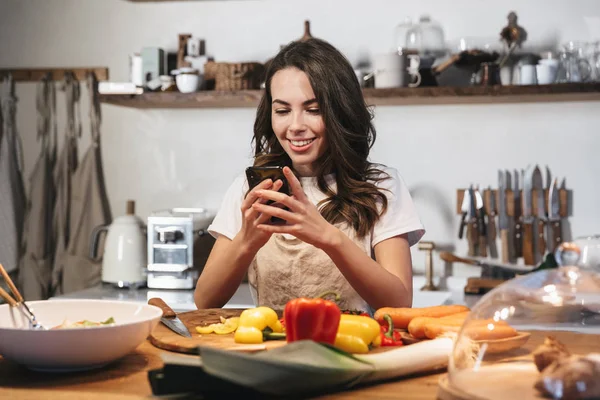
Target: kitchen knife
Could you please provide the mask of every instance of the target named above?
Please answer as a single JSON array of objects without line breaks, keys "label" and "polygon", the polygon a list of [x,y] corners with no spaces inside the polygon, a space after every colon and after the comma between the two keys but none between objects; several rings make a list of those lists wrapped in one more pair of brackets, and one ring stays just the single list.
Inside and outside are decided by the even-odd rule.
[{"label": "kitchen knife", "polygon": [[551,172],[548,166],[546,166],[546,180],[545,178],[546,185],[546,189],[548,189],[549,190],[552,185],[553,181]]},{"label": "kitchen knife", "polygon": [[507,189],[506,174],[499,170],[498,177],[498,229],[500,230],[501,248],[502,252],[501,257],[503,263],[507,263],[511,261],[510,251],[508,218],[506,204],[506,187]]},{"label": "kitchen knife", "polygon": [[158,307],[162,310],[163,314],[161,318],[161,322],[173,331],[178,334],[182,336],[190,338],[192,337],[187,328],[183,323],[177,316],[175,312],[160,298],[151,298],[147,303]]},{"label": "kitchen knife", "polygon": [[469,209],[467,217],[467,230],[468,252],[469,256],[476,256],[478,252],[477,250],[478,240],[477,213],[475,196],[472,184],[468,189],[469,197]]},{"label": "kitchen knife", "polygon": [[490,268],[519,273],[525,273],[530,272],[534,269],[530,266],[518,265],[519,264],[502,263],[488,258],[474,257],[460,257],[450,252],[442,251],[439,254],[440,259],[446,262],[451,263],[457,262],[480,267]]},{"label": "kitchen knife", "polygon": [[489,186],[488,191],[489,195],[487,204],[485,204],[485,208],[487,212],[487,229],[486,227],[487,238],[490,255],[493,258],[498,258],[498,253],[496,243],[497,236],[496,223],[495,219],[497,214],[496,198],[495,194]]},{"label": "kitchen knife", "polygon": [[[547,216],[546,217],[545,196],[542,174],[538,166],[536,166],[533,172],[532,181],[532,186],[536,194],[536,209],[537,229],[536,236],[537,238],[536,249],[539,259],[543,259],[546,249],[546,244],[544,234]],[[536,256],[536,262],[538,259]]]},{"label": "kitchen knife", "polygon": [[485,211],[483,199],[479,190],[478,186],[474,189],[476,204],[476,214],[478,234],[478,255],[483,257],[487,257],[487,232],[485,218],[486,213]]},{"label": "kitchen knife", "polygon": [[555,181],[550,185],[548,199],[548,226],[550,235],[548,241],[548,252],[554,253],[556,249],[562,242],[562,228],[561,217],[559,213],[560,207],[558,182],[556,178]]},{"label": "kitchen knife", "polygon": [[[519,172],[515,169],[514,171],[513,195],[514,205],[514,223],[515,221],[513,238],[514,254],[516,258],[523,256],[523,221],[521,201],[521,189]],[[508,171],[506,176],[510,177],[510,173]]]},{"label": "kitchen knife", "polygon": [[470,201],[469,192],[468,190],[464,190],[463,196],[463,200],[461,206],[461,219],[459,228],[458,237],[460,239],[462,239],[464,235],[464,230],[465,226],[467,223],[467,218],[469,214]]},{"label": "kitchen knife", "polygon": [[533,167],[528,166],[523,176],[522,214],[523,239],[522,244],[523,256],[525,264],[530,265],[534,265],[536,260],[533,245],[534,247],[534,235],[533,228],[534,218],[532,210],[532,195],[533,173]]}]

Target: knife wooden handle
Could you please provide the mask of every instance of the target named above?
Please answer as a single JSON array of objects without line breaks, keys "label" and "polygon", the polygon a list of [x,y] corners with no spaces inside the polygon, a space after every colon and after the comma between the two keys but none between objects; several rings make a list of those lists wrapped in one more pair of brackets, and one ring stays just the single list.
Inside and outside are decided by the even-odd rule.
[{"label": "knife wooden handle", "polygon": [[152,298],[148,300],[148,304],[151,305],[159,307],[161,309],[163,313],[163,317],[167,318],[171,318],[176,317],[176,314],[173,309],[166,304],[161,298]]},{"label": "knife wooden handle", "polygon": [[498,258],[498,252],[496,243],[497,237],[497,232],[496,228],[495,215],[493,214],[488,217],[487,238],[490,256],[493,258]]},{"label": "knife wooden handle", "polygon": [[518,258],[523,256],[523,223],[520,218],[516,218],[514,228],[514,242],[513,240],[515,254],[513,255]]},{"label": "knife wooden handle", "polygon": [[509,233],[508,229],[504,229],[500,231],[501,244],[502,250],[502,262],[505,263],[509,263],[510,261],[510,252],[509,237]]},{"label": "knife wooden handle", "polygon": [[495,219],[495,215],[491,215],[488,217],[487,234],[488,238],[490,242],[494,242],[496,240],[497,236],[496,226]]},{"label": "knife wooden handle", "polygon": [[557,221],[551,221],[550,223],[550,227],[552,234],[552,240],[549,244],[549,252],[554,253],[557,247],[563,242],[561,221],[559,220]]},{"label": "knife wooden handle", "polygon": [[533,246],[534,242],[533,223],[523,223],[523,257],[526,265],[535,265],[535,256]]},{"label": "knife wooden handle", "polygon": [[483,235],[479,235],[478,242],[478,250],[479,256],[483,257],[487,257],[487,240],[486,236]]},{"label": "knife wooden handle", "polygon": [[473,257],[477,255],[476,248],[476,246],[478,242],[478,232],[476,224],[470,221],[467,225],[467,233],[468,251],[468,255]]},{"label": "knife wooden handle", "polygon": [[545,227],[545,222],[540,218],[538,218],[537,237],[538,235],[537,244],[538,248],[536,249],[543,259],[543,257],[546,251],[546,243],[544,235]]}]

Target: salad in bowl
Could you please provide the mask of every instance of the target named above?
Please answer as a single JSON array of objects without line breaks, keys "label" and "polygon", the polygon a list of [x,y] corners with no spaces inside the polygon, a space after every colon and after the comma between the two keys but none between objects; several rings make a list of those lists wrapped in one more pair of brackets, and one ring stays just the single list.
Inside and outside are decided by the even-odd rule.
[{"label": "salad in bowl", "polygon": [[146,304],[127,301],[64,299],[26,302],[29,308],[34,312],[37,319],[48,330],[39,330],[31,329],[28,319],[16,308],[5,304],[0,306],[0,355],[34,370],[59,372],[90,369],[100,367],[117,360],[131,352],[144,341],[159,321],[162,313],[160,308]]}]

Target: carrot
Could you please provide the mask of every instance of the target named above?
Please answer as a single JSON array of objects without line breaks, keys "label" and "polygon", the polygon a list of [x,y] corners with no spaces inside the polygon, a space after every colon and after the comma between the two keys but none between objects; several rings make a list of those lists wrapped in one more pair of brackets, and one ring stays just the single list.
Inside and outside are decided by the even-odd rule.
[{"label": "carrot", "polygon": [[467,326],[465,334],[472,340],[491,340],[502,339],[512,337],[517,335],[519,333],[513,328],[505,323],[492,323],[488,321],[488,324],[480,324],[471,326]]},{"label": "carrot", "polygon": [[[495,322],[490,319],[485,320],[480,320],[472,321],[465,329],[465,333],[471,340],[488,340],[499,339],[516,336],[518,332],[503,321]],[[444,321],[438,319],[437,321],[433,321],[425,324],[424,329],[425,336],[430,339],[434,339],[448,332],[458,332],[462,326],[464,322],[457,319],[448,319]]]},{"label": "carrot", "polygon": [[470,312],[466,311],[455,314],[452,314],[447,316],[438,318],[428,317],[417,317],[412,319],[408,325],[408,331],[414,338],[421,339],[426,339],[425,330],[425,326],[431,323],[439,322],[442,323],[446,321],[453,321],[455,320],[462,324]]},{"label": "carrot", "polygon": [[441,306],[436,306],[421,308],[397,308],[387,307],[381,308],[376,311],[374,316],[377,321],[383,324],[384,322],[384,315],[388,313],[391,317],[395,327],[402,329],[406,329],[413,318],[420,317],[442,317],[462,312],[469,311],[468,307],[461,305],[439,305]]},{"label": "carrot", "polygon": [[424,330],[425,326],[430,323],[438,320],[438,318],[428,317],[416,317],[411,320],[407,327],[408,331],[411,335],[413,337],[417,339],[425,339],[426,337]]},{"label": "carrot", "polygon": [[456,321],[436,322],[429,323],[424,326],[424,332],[425,336],[429,339],[434,339],[443,334],[449,332],[458,332],[461,328],[464,322],[463,321],[455,320]]}]

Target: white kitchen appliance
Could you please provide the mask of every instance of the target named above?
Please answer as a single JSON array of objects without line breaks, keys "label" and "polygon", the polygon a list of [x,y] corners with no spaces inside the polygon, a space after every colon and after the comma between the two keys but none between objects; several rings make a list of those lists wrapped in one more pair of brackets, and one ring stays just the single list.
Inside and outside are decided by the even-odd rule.
[{"label": "white kitchen appliance", "polygon": [[90,248],[90,258],[97,259],[98,247],[102,232],[106,233],[102,258],[102,281],[120,287],[127,287],[132,288],[143,287],[146,283],[145,268],[147,263],[146,254],[146,236],[143,221],[135,215],[135,201],[127,200],[126,214],[115,218],[110,225],[102,225],[95,228],[92,233]]},{"label": "white kitchen appliance", "polygon": [[175,208],[170,210],[158,211],[148,217],[147,232],[147,279],[149,288],[164,289],[194,289],[199,275],[198,268],[194,268],[194,241],[197,236],[207,234],[206,230],[213,217],[207,210],[200,208]]}]

